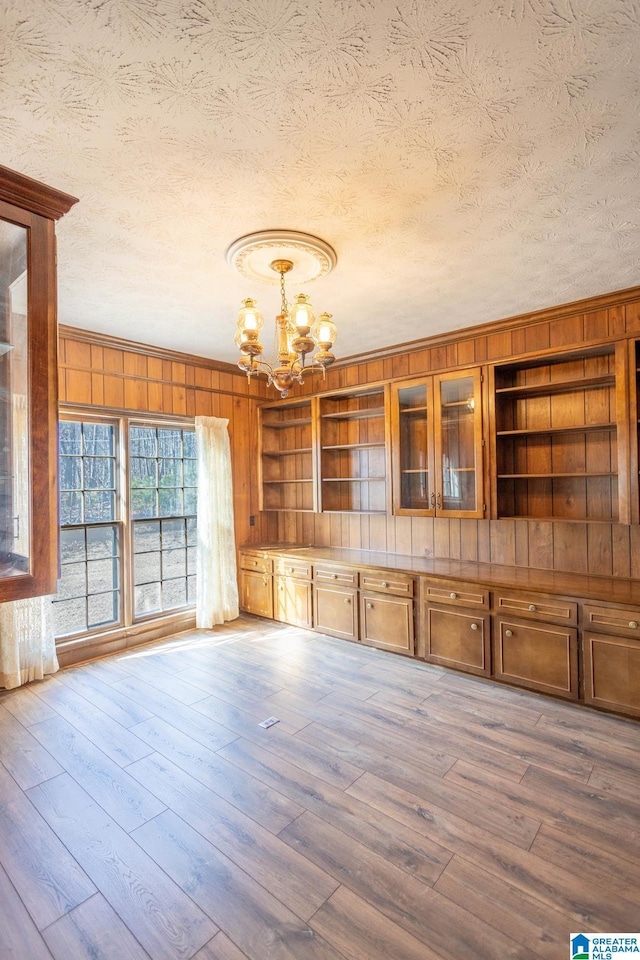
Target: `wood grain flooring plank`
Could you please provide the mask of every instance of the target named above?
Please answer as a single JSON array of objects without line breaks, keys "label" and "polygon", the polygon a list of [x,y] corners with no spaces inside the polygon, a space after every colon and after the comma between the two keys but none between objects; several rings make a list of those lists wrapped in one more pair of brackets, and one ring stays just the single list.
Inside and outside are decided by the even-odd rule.
[{"label": "wood grain flooring plank", "polygon": [[119,960],[153,960],[143,948],[101,894],[97,894],[51,925],[43,932],[43,936],[55,960]]},{"label": "wood grain flooring plank", "polygon": [[154,664],[151,656],[133,660],[127,664],[131,677],[138,677],[155,689],[184,705],[191,705],[203,699],[208,694],[200,688],[188,682],[184,677],[178,677],[176,673],[171,674],[161,667]]},{"label": "wood grain flooring plank", "polygon": [[341,883],[399,926],[442,955],[480,957],[484,960],[501,960],[505,957],[530,957],[514,941],[424,884],[392,865],[357,842],[347,838],[333,827],[307,811],[279,835]]},{"label": "wood grain flooring plank", "polygon": [[[236,696],[225,690],[218,690],[216,696],[209,695],[198,703],[194,705],[194,709],[225,727],[240,736],[244,735],[272,714],[272,705],[269,701],[257,700],[244,700],[238,705]],[[279,714],[280,728],[290,733],[295,733],[309,722],[307,718],[285,708]]]},{"label": "wood grain flooring plank", "polygon": [[392,818],[377,813],[344,792],[338,790],[272,754],[266,753],[250,741],[238,740],[219,751],[222,756],[335,826],[348,836],[358,840],[373,851],[379,853],[397,866],[431,885],[450,858],[451,853],[441,845],[432,842],[411,829],[406,829]]},{"label": "wood grain flooring plank", "polygon": [[247,955],[240,950],[226,935],[224,932],[220,931],[191,959],[194,960],[248,960]]},{"label": "wood grain flooring plank", "polygon": [[3,868],[0,865],[0,899],[2,919],[0,923],[0,956],[5,960],[52,960],[52,955]]},{"label": "wood grain flooring plank", "polygon": [[31,789],[28,794],[38,809],[129,929],[154,960],[187,960],[217,932],[217,928],[211,921],[130,837],[66,774]]},{"label": "wood grain flooring plank", "polygon": [[282,688],[280,684],[270,682],[238,667],[231,666],[228,663],[215,669],[207,668],[192,668],[181,674],[182,678],[187,681],[192,677],[203,679],[203,675],[207,672],[207,679],[212,695],[217,691],[224,690],[241,699],[265,700]]},{"label": "wood grain flooring plank", "polygon": [[126,666],[126,661],[122,655],[117,655],[94,660],[83,664],[77,668],[70,668],[74,670],[77,669],[84,674],[100,679],[104,684],[110,684],[130,676]]},{"label": "wood grain flooring plank", "polygon": [[237,734],[189,706],[179,703],[136,677],[132,677],[114,684],[118,690],[128,696],[134,697],[156,716],[164,720],[197,742],[214,751],[235,739]]},{"label": "wood grain flooring plank", "polygon": [[0,704],[0,760],[23,790],[62,772],[62,768],[51,755],[15,717]]},{"label": "wood grain flooring plank", "polygon": [[567,915],[569,931],[587,926],[599,930],[630,930],[631,917],[637,914],[637,907],[619,897],[603,898],[601,889],[574,875],[569,871],[555,867],[546,861],[466,822],[447,814],[442,814],[422,799],[365,773],[347,792],[419,831],[421,826],[424,833],[450,850],[476,864],[491,874],[513,884]]},{"label": "wood grain flooring plank", "polygon": [[172,810],[254,879],[269,889],[282,903],[303,920],[307,920],[335,889],[337,884],[326,874],[303,857],[292,851],[286,844],[193,778],[158,754],[130,766],[131,774],[159,796]]},{"label": "wood grain flooring plank", "polygon": [[239,949],[251,960],[344,960],[335,950],[261,885],[250,877],[195,830],[170,810],[134,831],[134,836],[139,844],[216,924]]},{"label": "wood grain flooring plank", "polygon": [[532,956],[542,957],[546,960],[565,960],[567,953],[567,919],[565,915],[513,885],[496,877],[456,854],[451,860],[436,883],[435,889],[469,913],[485,921],[517,942],[526,944]]},{"label": "wood grain flooring plank", "polygon": [[312,921],[312,927],[349,960],[371,960],[375,958],[392,958],[396,960],[443,960],[442,956],[395,924],[375,908],[347,889],[341,887],[317,913]]},{"label": "wood grain flooring plank", "polygon": [[55,715],[54,711],[36,696],[33,690],[34,684],[29,684],[5,692],[0,698],[0,705],[10,712],[23,726],[28,727],[32,724],[49,718]]},{"label": "wood grain flooring plank", "polygon": [[605,765],[596,764],[586,786],[601,794],[612,795],[618,798],[623,798],[630,803],[640,803],[640,770],[630,770],[624,775],[617,769],[614,774],[608,770]]},{"label": "wood grain flooring plank", "polygon": [[31,729],[34,736],[87,793],[126,831],[130,831],[163,811],[166,807],[155,796],[144,788],[126,771],[104,754],[79,731],[60,716],[34,725]]},{"label": "wood grain flooring plank", "polygon": [[152,713],[135,701],[123,695],[110,684],[105,683],[100,677],[81,668],[67,671],[63,671],[57,675],[58,679],[89,701],[122,726],[128,728],[151,717]]},{"label": "wood grain flooring plank", "polygon": [[0,767],[0,838],[0,861],[37,927],[43,929],[95,893],[97,889],[63,844],[5,770]]},{"label": "wood grain flooring plank", "polygon": [[80,731],[98,748],[120,766],[124,766],[148,754],[150,750],[144,743],[88,700],[57,680],[52,680],[37,691],[39,697],[61,716]]},{"label": "wood grain flooring plank", "polygon": [[154,718],[135,727],[135,732],[157,752],[270,831],[275,834],[303,812],[303,808],[249,775],[210,750],[159,718]]}]

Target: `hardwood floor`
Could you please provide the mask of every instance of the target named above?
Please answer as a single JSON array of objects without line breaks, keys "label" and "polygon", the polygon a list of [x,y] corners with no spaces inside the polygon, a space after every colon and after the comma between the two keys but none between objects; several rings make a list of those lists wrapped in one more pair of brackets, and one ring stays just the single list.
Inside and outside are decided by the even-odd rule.
[{"label": "hardwood floor", "polygon": [[[444,960],[565,959],[570,933],[640,930],[640,726],[628,721],[284,625],[244,616],[223,628],[195,632],[60,672],[52,678],[0,695],[0,958],[10,960]],[[258,724],[272,715],[280,721],[266,730]]]}]

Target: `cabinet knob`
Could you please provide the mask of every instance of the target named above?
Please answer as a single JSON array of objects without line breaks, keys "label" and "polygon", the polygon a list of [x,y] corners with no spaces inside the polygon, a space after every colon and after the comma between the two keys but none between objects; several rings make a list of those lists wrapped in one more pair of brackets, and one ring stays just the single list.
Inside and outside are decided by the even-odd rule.
[{"label": "cabinet knob", "polygon": [[455,592],[451,592],[449,595],[450,599],[454,600],[457,599],[457,595]]},{"label": "cabinet knob", "polygon": [[373,604],[371,603],[367,603],[367,609],[371,609],[373,608]]},{"label": "cabinet knob", "polygon": [[348,597],[344,599],[344,601],[346,604],[350,604],[351,602],[351,598]]},{"label": "cabinet knob", "polygon": [[337,573],[332,573],[331,576],[333,579],[337,579]]},{"label": "cabinet knob", "polygon": [[289,573],[293,573],[294,571],[294,567],[289,567]]},{"label": "cabinet knob", "polygon": [[388,586],[388,582],[386,581],[382,581],[381,585],[383,588],[387,588]]},{"label": "cabinet knob", "polygon": [[512,637],[513,635],[513,634],[512,630],[508,629],[506,630],[505,631],[505,636],[508,637]]},{"label": "cabinet knob", "polygon": [[536,608],[537,609],[535,604],[529,604],[528,606],[528,610],[531,612],[536,612]]},{"label": "cabinet knob", "polygon": [[284,586],[282,585],[280,585],[279,588],[280,591],[283,591],[284,590]]},{"label": "cabinet knob", "polygon": [[253,561],[254,566],[257,566],[258,565],[258,561],[256,560]]},{"label": "cabinet knob", "polygon": [[474,622],[470,624],[471,630],[476,631],[478,630],[478,624]]},{"label": "cabinet knob", "polygon": [[629,621],[628,626],[632,629],[637,629],[638,627],[638,623],[639,622],[631,620],[633,621]]}]

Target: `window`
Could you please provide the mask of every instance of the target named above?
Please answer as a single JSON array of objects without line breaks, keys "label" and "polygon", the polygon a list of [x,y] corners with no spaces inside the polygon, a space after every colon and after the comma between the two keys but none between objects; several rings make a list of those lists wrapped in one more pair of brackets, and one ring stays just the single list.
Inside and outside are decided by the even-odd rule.
[{"label": "window", "polygon": [[195,603],[196,498],[197,467],[195,433],[189,427],[134,422],[127,419],[68,419],[60,420],[59,438],[60,474],[61,576],[54,604],[57,637],[87,633],[181,610]]}]

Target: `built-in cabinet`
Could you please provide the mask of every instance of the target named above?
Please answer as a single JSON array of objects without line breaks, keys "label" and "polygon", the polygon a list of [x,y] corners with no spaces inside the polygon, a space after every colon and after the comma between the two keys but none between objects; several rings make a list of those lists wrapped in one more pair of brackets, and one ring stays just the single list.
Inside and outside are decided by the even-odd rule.
[{"label": "built-in cabinet", "polygon": [[76,199],[0,166],[0,437],[0,602],[55,592],[58,570],[57,441],[57,357],[55,221],[70,209]]},{"label": "built-in cabinet", "polygon": [[315,460],[314,449],[315,421],[313,415],[316,402],[308,399],[274,407],[267,406],[260,408],[260,444],[259,457],[260,471],[261,509],[269,511],[284,511],[291,510],[309,512],[317,509]]},{"label": "built-in cabinet", "polygon": [[484,516],[483,485],[481,372],[478,367],[464,372],[436,376],[392,384],[391,397],[393,480],[393,509],[397,515],[432,515],[473,518]]}]

